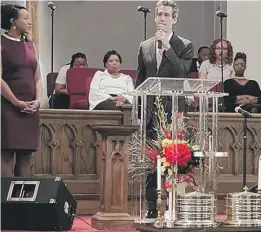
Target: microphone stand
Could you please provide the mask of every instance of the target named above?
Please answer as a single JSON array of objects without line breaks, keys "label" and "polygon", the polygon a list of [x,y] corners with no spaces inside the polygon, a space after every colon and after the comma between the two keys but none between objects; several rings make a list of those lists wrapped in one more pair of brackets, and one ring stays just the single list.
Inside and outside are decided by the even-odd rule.
[{"label": "microphone stand", "polygon": [[147,14],[148,12],[147,11],[143,11],[144,15],[144,40],[146,40],[147,36]]},{"label": "microphone stand", "polygon": [[246,115],[244,115],[243,128],[243,152],[242,156],[243,155],[242,159],[243,173],[243,190],[246,186],[246,157],[247,153],[246,155],[247,141],[247,120],[248,116]]},{"label": "microphone stand", "polygon": [[[225,16],[221,15],[217,17],[220,17],[220,31],[221,47],[221,75],[222,89],[223,94],[224,92],[224,66],[223,49],[223,18],[225,18]],[[224,97],[222,97],[221,108],[223,113],[225,110],[224,101]]]},{"label": "microphone stand", "polygon": [[[53,77],[54,69],[54,12],[56,8],[54,7],[52,8],[51,9],[51,74],[53,82],[53,86],[55,86],[55,81]],[[54,106],[54,96],[52,96],[51,107],[53,110]]]}]

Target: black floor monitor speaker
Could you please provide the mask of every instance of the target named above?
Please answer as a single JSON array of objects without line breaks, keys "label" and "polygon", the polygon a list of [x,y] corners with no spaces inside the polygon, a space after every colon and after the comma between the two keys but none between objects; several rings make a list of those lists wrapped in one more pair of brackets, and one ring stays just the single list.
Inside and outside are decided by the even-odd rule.
[{"label": "black floor monitor speaker", "polygon": [[72,227],[77,206],[77,203],[63,182],[60,177],[52,178],[27,178],[5,177],[1,177],[1,230],[25,230],[59,231],[70,230]]}]

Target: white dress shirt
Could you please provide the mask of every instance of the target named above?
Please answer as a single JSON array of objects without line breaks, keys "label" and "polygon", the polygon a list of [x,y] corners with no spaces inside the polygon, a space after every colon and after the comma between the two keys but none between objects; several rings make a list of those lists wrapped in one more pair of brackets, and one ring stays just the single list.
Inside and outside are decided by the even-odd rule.
[{"label": "white dress shirt", "polygon": [[57,84],[66,84],[66,76],[67,72],[70,68],[70,64],[68,65],[66,65],[62,67],[61,68],[59,71],[56,81]]},{"label": "white dress shirt", "polygon": [[[157,65],[157,69],[158,71],[162,60],[163,51],[164,52],[165,50],[162,46],[162,49],[159,49],[158,46],[158,40],[156,43],[156,55]],[[173,32],[171,32],[168,36],[168,40],[169,42],[172,37],[173,35]]]},{"label": "white dress shirt", "polygon": [[198,73],[200,69],[200,63],[197,61],[196,63],[197,69]]},{"label": "white dress shirt", "polygon": [[124,96],[132,105],[133,97],[129,95],[122,95],[123,93],[130,92],[134,90],[134,86],[132,78],[128,75],[127,75],[120,73],[119,77],[115,78],[114,78],[109,74],[107,70],[103,71],[105,72],[99,71],[97,71],[94,76],[91,83],[90,87],[89,98],[89,105],[90,103],[89,109],[91,110],[95,108],[98,104],[106,100],[111,97],[111,94],[116,95],[120,95]]},{"label": "white dress shirt", "polygon": [[[221,80],[221,67],[215,64],[211,64],[209,60],[204,60],[206,61],[203,61],[200,67],[199,73],[203,73],[207,74],[207,79],[210,80]],[[231,78],[233,73],[233,66],[228,64],[227,64],[223,67],[224,81]]]}]

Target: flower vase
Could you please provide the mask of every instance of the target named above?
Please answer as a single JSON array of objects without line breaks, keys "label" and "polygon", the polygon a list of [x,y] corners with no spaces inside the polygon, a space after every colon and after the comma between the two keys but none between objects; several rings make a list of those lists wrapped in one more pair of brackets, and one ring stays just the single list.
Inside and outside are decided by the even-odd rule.
[{"label": "flower vase", "polygon": [[[176,183],[176,188],[175,190],[175,186],[168,192],[167,203],[168,207],[168,211],[167,209],[164,214],[165,220],[166,222],[170,222],[171,223],[175,222],[176,218],[176,206],[175,208],[176,201],[175,196],[177,195],[184,194],[188,185],[188,183],[186,182]],[[174,190],[172,193],[172,189]]]}]

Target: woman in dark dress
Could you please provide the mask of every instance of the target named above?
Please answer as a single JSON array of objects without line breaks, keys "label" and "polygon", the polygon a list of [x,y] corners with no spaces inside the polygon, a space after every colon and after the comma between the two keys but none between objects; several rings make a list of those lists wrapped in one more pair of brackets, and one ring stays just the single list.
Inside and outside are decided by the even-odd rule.
[{"label": "woman in dark dress", "polygon": [[[32,152],[37,151],[39,136],[39,117],[38,110],[40,106],[40,102],[42,91],[42,86],[38,63],[36,58],[37,56],[34,44],[26,38],[25,34],[28,33],[32,26],[32,24],[29,13],[24,7],[10,4],[1,5],[1,28],[7,31],[1,37],[1,44],[2,48],[1,53],[1,125],[1,172],[2,176],[12,176],[13,172],[15,176],[32,176],[31,159]],[[14,155],[16,155],[16,161],[13,169]]]},{"label": "woman in dark dress", "polygon": [[224,92],[229,94],[229,96],[225,97],[225,104],[226,112],[235,112],[235,108],[240,105],[244,108],[254,112],[258,111],[253,104],[261,104],[261,93],[260,88],[257,82],[253,80],[248,80],[244,75],[245,70],[246,68],[247,58],[245,54],[240,52],[235,55],[233,67],[235,72],[235,77],[231,79],[226,80],[224,83]]}]

